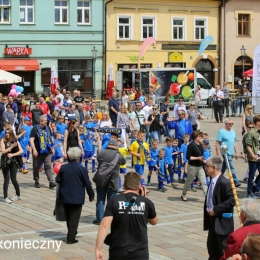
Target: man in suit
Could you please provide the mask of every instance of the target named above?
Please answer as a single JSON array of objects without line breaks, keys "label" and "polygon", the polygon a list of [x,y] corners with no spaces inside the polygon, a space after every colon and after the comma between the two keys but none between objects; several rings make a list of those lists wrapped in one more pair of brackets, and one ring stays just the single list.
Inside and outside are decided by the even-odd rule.
[{"label": "man in suit", "polygon": [[242,200],[240,217],[242,224],[243,222],[243,227],[242,227],[238,229],[228,236],[227,241],[227,246],[223,256],[222,256],[221,260],[224,260],[229,258],[236,254],[239,254],[244,241],[246,239],[247,235],[251,233],[258,234],[260,235],[260,204],[255,200],[250,198]]},{"label": "man in suit", "polygon": [[208,175],[212,178],[211,182],[209,186],[204,206],[204,230],[208,230],[207,247],[209,255],[209,260],[219,260],[223,254],[226,247],[226,240],[229,234],[230,234],[234,231],[233,208],[235,205],[235,203],[231,187],[229,180],[224,177],[221,173],[222,161],[219,157],[210,157],[207,162],[206,166]]},{"label": "man in suit", "polygon": [[74,114],[75,112],[75,118],[77,121],[79,125],[83,123],[85,116],[88,115],[88,111],[87,113],[83,108],[84,107],[83,104],[79,104],[78,107],[78,108],[79,109],[75,110]]}]

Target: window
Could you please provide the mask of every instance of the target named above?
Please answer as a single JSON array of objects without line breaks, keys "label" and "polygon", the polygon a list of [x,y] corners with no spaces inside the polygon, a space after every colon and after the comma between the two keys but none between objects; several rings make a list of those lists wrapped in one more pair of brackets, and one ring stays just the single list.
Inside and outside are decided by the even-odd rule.
[{"label": "window", "polygon": [[90,1],[78,1],[77,4],[77,23],[80,24],[90,24]]},{"label": "window", "polygon": [[51,82],[51,68],[42,68],[41,71],[41,85],[44,86],[50,86]]},{"label": "window", "polygon": [[66,0],[62,0],[64,1],[55,1],[55,23],[68,23],[68,1]]},{"label": "window", "polygon": [[239,14],[238,17],[238,35],[241,36],[249,36],[249,27],[250,15],[248,14]]},{"label": "window", "polygon": [[185,40],[185,19],[183,18],[172,18],[172,40]]},{"label": "window", "polygon": [[142,17],[142,39],[145,39],[151,37],[155,37],[155,18],[153,17],[149,18],[151,17]]},{"label": "window", "polygon": [[132,17],[118,17],[118,39],[123,40],[130,40],[132,37],[132,31],[131,33],[132,27]]},{"label": "window", "polygon": [[20,23],[33,23],[34,21],[34,4],[33,0],[20,0]]},{"label": "window", "polygon": [[203,40],[207,35],[207,19],[205,18],[196,18],[195,21],[195,40]]},{"label": "window", "polygon": [[0,23],[10,23],[10,0],[0,0]]}]

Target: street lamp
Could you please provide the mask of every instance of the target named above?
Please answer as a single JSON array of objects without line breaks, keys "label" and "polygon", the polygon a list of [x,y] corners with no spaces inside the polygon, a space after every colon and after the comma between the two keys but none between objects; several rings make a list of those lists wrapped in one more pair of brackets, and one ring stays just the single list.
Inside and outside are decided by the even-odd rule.
[{"label": "street lamp", "polygon": [[95,64],[97,57],[98,50],[95,48],[95,45],[92,50],[90,51],[92,51],[93,59],[93,99],[97,98],[96,97],[95,84]]},{"label": "street lamp", "polygon": [[244,67],[245,57],[247,56],[246,51],[246,49],[243,44],[241,50],[240,48],[242,59],[242,77],[245,77],[243,76],[244,72]]}]

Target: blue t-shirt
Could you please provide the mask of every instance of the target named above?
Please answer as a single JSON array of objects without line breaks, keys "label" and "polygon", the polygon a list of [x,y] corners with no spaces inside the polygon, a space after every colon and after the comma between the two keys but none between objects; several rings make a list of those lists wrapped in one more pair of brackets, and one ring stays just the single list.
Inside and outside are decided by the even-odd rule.
[{"label": "blue t-shirt", "polygon": [[21,128],[22,129],[26,131],[26,135],[28,139],[28,142],[30,142],[30,135],[32,128],[32,126],[22,125]]},{"label": "blue t-shirt", "polygon": [[207,161],[210,156],[211,158],[211,154],[209,149],[204,149],[203,156],[206,160]]},{"label": "blue t-shirt", "polygon": [[88,139],[90,138],[85,138],[85,142],[83,143],[83,147],[84,151],[92,151],[93,150],[92,147],[93,142],[93,138]]},{"label": "blue t-shirt", "polygon": [[62,134],[63,136],[67,128],[67,125],[64,123],[60,124],[62,123],[57,123],[56,126],[56,131]]},{"label": "blue t-shirt", "polygon": [[0,139],[2,139],[5,135],[5,131],[7,130],[3,130],[0,135]]},{"label": "blue t-shirt", "polygon": [[150,156],[151,160],[149,162],[149,166],[155,166],[157,163],[158,158],[159,154],[159,149],[153,150],[155,149],[150,149]]},{"label": "blue t-shirt", "polygon": [[185,164],[187,161],[186,157],[188,144],[183,143],[180,148],[180,152],[183,153],[183,158]]},{"label": "blue t-shirt", "polygon": [[180,127],[179,131],[180,130],[178,133],[178,137],[175,138],[183,139],[184,133],[185,135],[186,130],[185,126],[186,122],[185,120],[181,120],[179,123],[179,129]]},{"label": "blue t-shirt", "polygon": [[172,154],[173,152],[173,147],[171,147],[165,146],[164,149],[166,153],[165,156],[165,158],[168,164],[173,164]]},{"label": "blue t-shirt", "polygon": [[233,155],[234,153],[234,147],[236,139],[236,134],[234,130],[232,129],[229,131],[228,131],[225,129],[221,129],[218,133],[216,140],[220,142],[220,146],[223,142],[224,143],[227,145],[228,149],[227,154],[229,155]]},{"label": "blue t-shirt", "polygon": [[28,139],[26,135],[24,136],[23,136],[19,138],[19,142],[21,146],[22,150],[23,148],[23,153],[26,154],[27,153],[27,149],[26,148],[28,145]]},{"label": "blue t-shirt", "polygon": [[102,149],[101,147],[102,150],[107,148],[111,135],[110,133],[103,133],[101,134],[102,140]]},{"label": "blue t-shirt", "polygon": [[54,147],[55,145],[54,150],[54,155],[57,157],[62,157],[61,147],[62,143],[62,141],[60,140],[54,139]]},{"label": "blue t-shirt", "polygon": [[84,135],[87,136],[89,132],[88,128],[93,128],[93,126],[92,122],[87,122],[89,123],[84,123],[83,125],[84,131]]}]

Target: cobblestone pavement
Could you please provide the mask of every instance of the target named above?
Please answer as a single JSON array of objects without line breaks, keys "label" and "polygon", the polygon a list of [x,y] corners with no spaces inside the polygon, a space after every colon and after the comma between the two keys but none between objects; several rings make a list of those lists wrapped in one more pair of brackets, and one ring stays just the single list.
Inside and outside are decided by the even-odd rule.
[{"label": "cobblestone pavement", "polygon": [[[29,173],[25,175],[21,173],[18,174],[18,179],[21,189],[22,200],[8,205],[0,202],[0,259],[11,260],[29,259],[31,260],[46,259],[51,260],[62,259],[73,260],[86,259],[90,260],[94,258],[95,243],[98,227],[91,224],[95,217],[95,202],[91,203],[86,200],[81,216],[78,232],[79,243],[72,245],[65,244],[67,231],[65,223],[55,221],[52,215],[55,201],[55,190],[48,189],[48,183],[45,174],[41,174],[40,182],[43,186],[39,189],[34,188],[34,184],[32,177],[31,165],[29,165]],[[156,185],[151,187],[151,192],[149,197],[155,204],[156,209],[159,216],[159,223],[155,226],[148,226],[150,259],[176,259],[180,260],[189,259],[207,259],[207,253],[206,244],[207,232],[202,230],[203,217],[202,212],[204,200],[202,190],[198,189],[196,193],[191,191],[187,194],[188,202],[182,202],[180,198],[183,184],[179,184],[177,188],[174,189],[169,186],[167,192],[163,193],[157,191]],[[225,125],[213,123],[213,120],[207,120],[201,123],[201,130],[209,134],[213,154],[215,154],[215,138],[218,130]],[[49,249],[28,249],[28,244],[23,244],[23,249],[19,249],[17,243],[15,248],[10,248],[12,240],[28,241],[46,241],[45,248],[49,242]],[[242,159],[238,159],[235,163],[239,178],[242,181],[246,167]],[[241,117],[234,117],[234,128],[239,139],[241,139]],[[242,182],[242,187],[237,189],[240,200],[246,195],[246,184]],[[53,246],[53,241],[56,242],[62,241],[60,250]],[[14,189],[10,183],[9,192],[9,196],[14,196]],[[235,215],[235,225],[237,229],[239,224],[237,215]],[[107,246],[103,246],[103,251],[107,260]],[[156,183],[156,179],[153,174],[151,182]],[[3,178],[0,174],[0,183],[3,184]],[[93,174],[90,174],[91,179]]]}]

